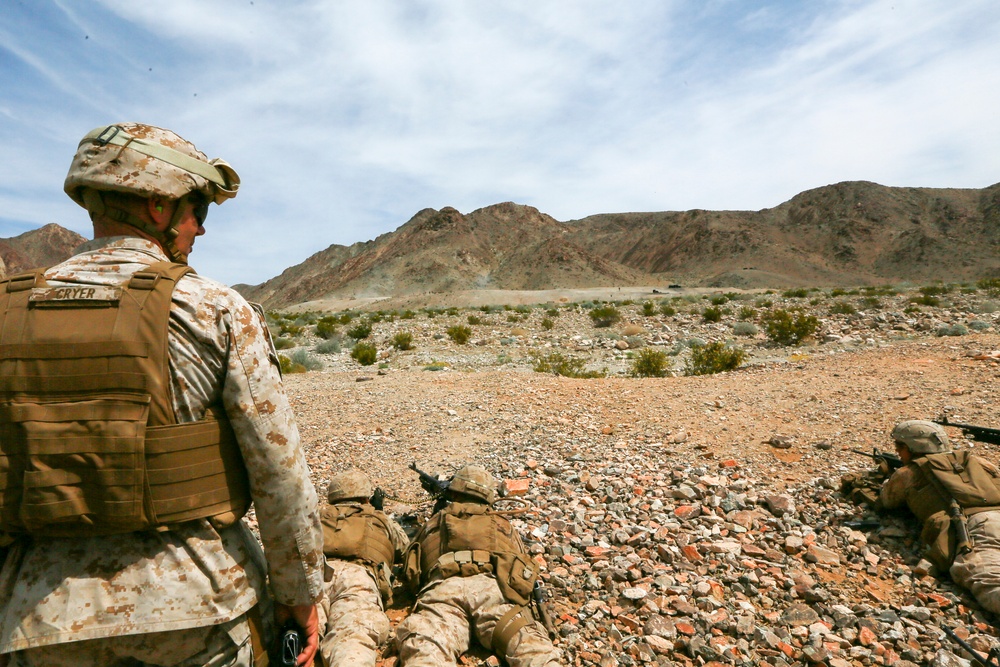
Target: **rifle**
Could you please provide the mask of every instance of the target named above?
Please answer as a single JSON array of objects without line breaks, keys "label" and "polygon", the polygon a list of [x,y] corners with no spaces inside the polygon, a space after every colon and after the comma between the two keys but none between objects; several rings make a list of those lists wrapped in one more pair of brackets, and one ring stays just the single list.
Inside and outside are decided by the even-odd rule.
[{"label": "rifle", "polygon": [[974,545],[968,532],[967,523],[967,518],[958,502],[954,498],[950,498],[949,509],[949,515],[956,532],[956,550],[957,554],[963,554],[971,552]]},{"label": "rifle", "polygon": [[964,640],[960,638],[948,627],[942,627],[943,631],[955,642],[957,643],[977,661],[985,667],[1000,667],[1000,648],[994,647],[986,657],[977,651],[969,644]]},{"label": "rifle", "polygon": [[444,508],[448,502],[444,495],[450,484],[450,480],[441,480],[417,468],[415,461],[410,463],[409,468],[417,473],[419,476],[421,487],[436,500],[433,511],[435,513]]},{"label": "rifle", "polygon": [[950,422],[947,417],[942,417],[944,418],[932,420],[935,423],[945,426],[951,426],[961,429],[965,435],[970,436],[975,440],[981,442],[1000,445],[1000,429],[986,427],[960,423]]},{"label": "rifle", "polygon": [[556,631],[554,626],[546,604],[546,598],[544,590],[540,581],[536,579],[532,593],[532,599],[537,611],[538,619],[545,628],[549,635],[550,639],[555,639],[556,635]]},{"label": "rifle", "polygon": [[890,473],[902,467],[904,462],[896,455],[889,452],[883,452],[874,447],[871,453],[856,449],[851,449],[853,453],[859,454],[873,459],[880,464],[884,461],[888,466]]}]

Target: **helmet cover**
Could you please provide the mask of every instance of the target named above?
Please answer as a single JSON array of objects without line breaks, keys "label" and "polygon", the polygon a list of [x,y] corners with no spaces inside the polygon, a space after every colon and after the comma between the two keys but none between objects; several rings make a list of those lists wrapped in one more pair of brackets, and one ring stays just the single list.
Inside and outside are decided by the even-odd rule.
[{"label": "helmet cover", "polygon": [[356,470],[352,470],[334,475],[328,484],[327,495],[328,502],[332,504],[349,500],[366,500],[374,494],[374,487],[370,479],[366,474]]},{"label": "helmet cover", "polygon": [[952,451],[947,434],[944,428],[938,424],[925,420],[907,420],[897,424],[892,431],[891,436],[895,442],[906,444],[912,454],[921,454],[942,453]]},{"label": "helmet cover", "polygon": [[478,499],[490,504],[496,500],[497,483],[493,476],[484,468],[478,465],[467,465],[455,473],[448,487],[448,494],[460,494]]}]

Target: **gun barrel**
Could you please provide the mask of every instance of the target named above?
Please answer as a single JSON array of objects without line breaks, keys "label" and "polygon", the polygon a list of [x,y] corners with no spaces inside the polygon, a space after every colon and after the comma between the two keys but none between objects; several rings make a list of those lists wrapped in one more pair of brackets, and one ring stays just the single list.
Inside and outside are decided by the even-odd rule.
[{"label": "gun barrel", "polygon": [[977,661],[986,667],[1000,667],[995,660],[983,655],[977,651],[969,644],[955,634],[951,628],[942,625],[943,631],[955,642],[957,643]]}]

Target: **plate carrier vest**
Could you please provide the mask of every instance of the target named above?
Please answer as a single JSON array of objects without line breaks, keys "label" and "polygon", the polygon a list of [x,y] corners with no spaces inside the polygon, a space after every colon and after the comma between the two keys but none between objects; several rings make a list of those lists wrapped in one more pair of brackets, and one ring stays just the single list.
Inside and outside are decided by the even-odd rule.
[{"label": "plate carrier vest", "polygon": [[391,597],[391,582],[389,576],[394,559],[394,548],[390,538],[390,529],[387,523],[390,519],[369,504],[357,502],[341,502],[324,506],[321,512],[321,521],[323,529],[323,550],[326,557],[359,562],[366,567],[375,579],[384,600]]},{"label": "plate carrier vest", "polygon": [[0,281],[0,531],[60,537],[104,535],[152,529],[206,517],[217,527],[235,523],[250,506],[248,478],[233,430],[221,405],[212,405],[202,421],[178,424],[172,407],[167,341],[171,296],[176,283],[193,269],[181,264],[160,261],[132,275],[120,286],[91,285],[49,286],[41,270]]}]

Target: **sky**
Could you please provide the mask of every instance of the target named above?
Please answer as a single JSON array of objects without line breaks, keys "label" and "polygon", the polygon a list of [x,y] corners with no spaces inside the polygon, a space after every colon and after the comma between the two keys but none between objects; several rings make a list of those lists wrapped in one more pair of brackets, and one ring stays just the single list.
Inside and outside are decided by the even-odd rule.
[{"label": "sky", "polygon": [[890,186],[980,188],[1000,182],[1000,3],[990,0],[513,0],[0,0],[0,239],[55,222],[90,238],[90,219],[61,189],[78,141],[94,127],[132,121],[166,127],[234,166],[243,180],[238,197],[212,209],[189,262],[199,273],[227,283],[260,283],[332,244],[349,245],[395,230],[422,209],[451,206],[464,213],[507,200],[533,206],[563,222],[612,211],[756,210],[776,206],[804,190],[847,180],[867,180]]}]

